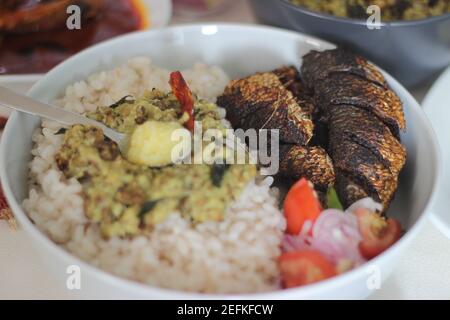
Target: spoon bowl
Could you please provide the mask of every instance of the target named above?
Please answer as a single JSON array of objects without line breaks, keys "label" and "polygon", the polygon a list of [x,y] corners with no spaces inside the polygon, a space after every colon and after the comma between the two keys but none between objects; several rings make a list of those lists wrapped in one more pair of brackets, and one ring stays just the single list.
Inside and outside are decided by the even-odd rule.
[{"label": "spoon bowl", "polygon": [[106,137],[117,143],[122,154],[125,154],[126,135],[118,132],[95,120],[85,117],[82,115],[69,111],[44,103],[23,95],[18,94],[11,90],[4,87],[0,86],[0,104],[1,106],[44,118],[56,121],[64,125],[71,125],[80,124],[99,127],[103,132]]}]

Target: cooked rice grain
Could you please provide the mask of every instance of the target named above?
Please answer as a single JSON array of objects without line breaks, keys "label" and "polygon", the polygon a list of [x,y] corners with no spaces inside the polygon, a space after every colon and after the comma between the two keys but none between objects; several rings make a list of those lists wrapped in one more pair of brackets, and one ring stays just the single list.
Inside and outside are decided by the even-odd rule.
[{"label": "cooked rice grain", "polygon": [[[85,261],[119,276],[160,287],[198,292],[221,293],[239,293],[269,291],[278,288],[279,283],[276,259],[280,253],[280,245],[285,222],[267,182],[249,184],[239,199],[228,208],[225,219],[220,222],[208,222],[193,226],[176,212],[149,234],[131,239],[112,238],[107,240],[102,238],[97,225],[88,221],[83,210],[82,185],[75,179],[67,180],[56,166],[54,157],[61,145],[63,136],[53,134],[61,127],[58,123],[44,120],[42,126],[33,136],[33,159],[30,164],[30,195],[22,204],[35,225],[54,241]],[[170,91],[168,84],[169,71],[156,67],[146,58],[135,58],[115,69],[91,75],[86,81],[78,82],[68,87],[63,98],[56,102],[64,108],[81,113],[101,105],[109,105],[129,94],[139,96],[146,90],[154,88]],[[198,64],[183,73],[190,87],[199,97],[212,101],[222,92],[229,79],[220,68]]]}]

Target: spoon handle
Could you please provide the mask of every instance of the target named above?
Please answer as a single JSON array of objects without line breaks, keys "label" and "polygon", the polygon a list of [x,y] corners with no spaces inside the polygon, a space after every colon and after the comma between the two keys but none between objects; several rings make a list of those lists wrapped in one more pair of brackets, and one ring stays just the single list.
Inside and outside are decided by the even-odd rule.
[{"label": "spoon handle", "polygon": [[79,114],[69,111],[47,104],[38,101],[26,96],[18,94],[11,90],[0,86],[0,105],[9,108],[30,114],[56,121],[65,125],[73,125],[78,124],[94,126],[101,128],[106,136],[114,140],[120,139],[121,134],[109,128],[103,124]]}]

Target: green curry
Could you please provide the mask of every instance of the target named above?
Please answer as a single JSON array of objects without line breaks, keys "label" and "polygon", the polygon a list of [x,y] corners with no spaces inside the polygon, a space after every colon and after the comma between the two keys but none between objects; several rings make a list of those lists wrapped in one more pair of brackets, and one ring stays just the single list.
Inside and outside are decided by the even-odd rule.
[{"label": "green curry", "polygon": [[[64,142],[56,157],[57,164],[67,178],[75,178],[82,182],[86,216],[92,221],[99,223],[102,233],[105,237],[120,236],[131,236],[146,232],[175,212],[180,212],[183,217],[193,223],[221,220],[229,204],[239,196],[243,189],[256,175],[257,171],[255,165],[199,164],[183,164],[154,167],[132,163],[121,155],[117,145],[103,136],[102,132],[99,128],[74,125],[64,133]],[[110,127],[124,133],[132,134],[136,128],[149,121],[166,122],[178,122],[182,124],[187,120],[173,95],[154,90],[137,100],[123,99],[118,103],[108,107],[100,107],[97,111],[88,113],[88,116],[104,123]],[[213,128],[224,129],[217,111],[217,105],[197,100],[194,107],[195,121],[200,121],[205,129]]]},{"label": "green curry", "polygon": [[442,15],[450,12],[450,2],[447,0],[289,0],[295,5],[301,6],[314,11],[326,13],[340,17],[345,17],[359,19],[366,19],[373,13],[367,13],[367,8],[372,5],[377,5],[381,10],[381,15],[382,21],[413,20],[425,19],[429,17]]}]

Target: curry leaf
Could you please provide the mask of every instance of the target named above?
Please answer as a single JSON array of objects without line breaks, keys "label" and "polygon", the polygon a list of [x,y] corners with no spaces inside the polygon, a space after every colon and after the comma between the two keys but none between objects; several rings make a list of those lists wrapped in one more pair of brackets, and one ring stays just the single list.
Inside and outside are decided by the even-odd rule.
[{"label": "curry leaf", "polygon": [[65,134],[67,130],[66,128],[61,128],[54,134],[57,135]]},{"label": "curry leaf", "polygon": [[153,210],[156,205],[158,201],[159,200],[152,200],[144,203],[139,213],[139,217],[141,218],[150,211]]},{"label": "curry leaf", "polygon": [[221,183],[226,172],[229,168],[229,165],[227,164],[213,164],[211,170],[211,179],[214,186],[219,187],[220,187]]},{"label": "curry leaf", "polygon": [[343,207],[340,201],[336,191],[334,187],[330,187],[327,192],[326,200],[327,202],[327,207],[330,208],[336,209],[343,210]]},{"label": "curry leaf", "polygon": [[125,96],[118,101],[108,107],[113,109],[123,104],[128,103],[132,103],[135,101],[132,99],[128,99],[133,97],[130,95],[126,95],[128,96]]}]

